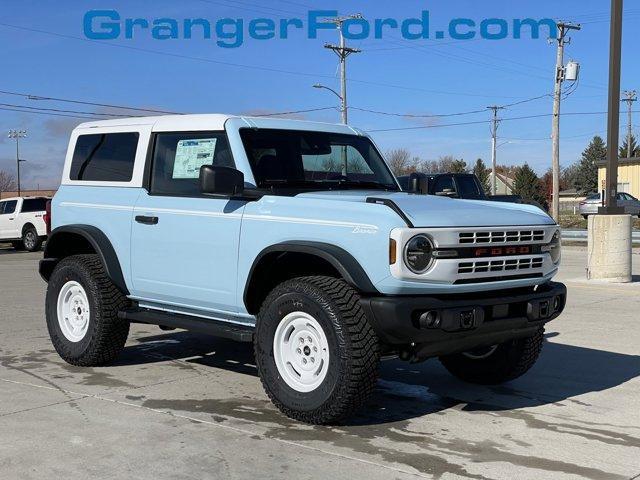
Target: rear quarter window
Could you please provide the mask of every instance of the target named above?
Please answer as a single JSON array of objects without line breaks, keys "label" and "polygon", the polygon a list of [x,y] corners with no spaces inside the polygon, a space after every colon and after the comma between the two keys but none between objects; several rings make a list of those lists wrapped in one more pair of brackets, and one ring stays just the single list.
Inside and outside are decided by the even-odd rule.
[{"label": "rear quarter window", "polygon": [[43,198],[37,198],[35,199],[25,199],[23,202],[21,212],[23,213],[38,212],[42,212],[46,210],[46,205],[47,199]]},{"label": "rear quarter window", "polygon": [[70,175],[70,180],[90,181],[129,182],[132,178],[139,136],[138,132],[115,133],[80,135],[77,139],[71,164]]}]

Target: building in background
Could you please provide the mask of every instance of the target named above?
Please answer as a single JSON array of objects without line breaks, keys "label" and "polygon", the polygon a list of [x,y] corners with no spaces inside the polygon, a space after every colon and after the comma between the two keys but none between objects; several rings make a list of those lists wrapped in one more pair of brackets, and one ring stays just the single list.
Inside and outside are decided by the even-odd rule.
[{"label": "building in background", "polygon": [[[618,192],[622,192],[627,193],[637,198],[640,198],[640,157],[634,157],[630,158],[619,158],[618,179]],[[598,184],[601,188],[605,179],[605,162],[603,161],[598,162]]]},{"label": "building in background", "polygon": [[[22,190],[20,196],[25,197],[53,197],[57,190]],[[18,196],[18,191],[6,191],[4,192],[0,192],[0,199],[9,198]]]}]

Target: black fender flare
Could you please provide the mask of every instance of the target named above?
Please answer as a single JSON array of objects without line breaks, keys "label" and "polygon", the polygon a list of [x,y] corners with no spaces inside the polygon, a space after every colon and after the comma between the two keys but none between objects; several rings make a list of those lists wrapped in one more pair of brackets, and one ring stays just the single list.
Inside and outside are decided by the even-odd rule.
[{"label": "black fender flare", "polygon": [[55,267],[59,261],[68,256],[77,254],[88,253],[82,249],[78,250],[70,243],[70,239],[80,237],[85,240],[100,258],[108,276],[115,285],[125,294],[129,294],[118,257],[108,237],[97,227],[89,225],[74,224],[59,227],[53,230],[49,236],[45,247],[44,256],[39,265],[39,273],[44,280],[48,281]]},{"label": "black fender flare", "polygon": [[248,275],[244,289],[243,298],[245,305],[247,304],[249,291],[255,271],[260,262],[266,255],[277,252],[282,253],[303,253],[316,256],[328,262],[342,277],[345,281],[354,287],[360,292],[366,294],[379,294],[379,293],[360,264],[349,252],[338,246],[322,242],[306,241],[289,241],[272,245],[262,250],[255,258]]}]

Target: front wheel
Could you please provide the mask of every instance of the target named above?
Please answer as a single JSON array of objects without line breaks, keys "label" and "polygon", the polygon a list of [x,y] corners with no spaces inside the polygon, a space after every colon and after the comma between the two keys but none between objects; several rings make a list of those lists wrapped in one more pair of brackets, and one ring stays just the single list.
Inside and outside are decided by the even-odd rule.
[{"label": "front wheel", "polygon": [[254,340],[256,363],[264,389],[274,404],[287,416],[306,423],[323,424],[336,422],[352,412],[366,400],[376,384],[379,355],[378,340],[360,305],[358,294],[341,279],[317,276],[298,278],[284,282],[273,290],[264,302],[259,314]]},{"label": "front wheel", "polygon": [[540,328],[533,336],[525,338],[512,340],[495,346],[481,348],[466,352],[440,357],[440,361],[450,373],[459,378],[470,383],[490,385],[500,384],[517,378],[524,374],[534,365],[538,358],[542,348],[544,337],[544,329]]},{"label": "front wheel", "polygon": [[129,322],[119,319],[118,311],[128,306],[129,302],[125,295],[111,282],[98,255],[75,255],[61,260],[56,266],[49,280],[46,297],[46,317],[48,330],[54,347],[60,356],[70,364],[80,366],[101,366],[113,361],[125,345],[129,330]]}]

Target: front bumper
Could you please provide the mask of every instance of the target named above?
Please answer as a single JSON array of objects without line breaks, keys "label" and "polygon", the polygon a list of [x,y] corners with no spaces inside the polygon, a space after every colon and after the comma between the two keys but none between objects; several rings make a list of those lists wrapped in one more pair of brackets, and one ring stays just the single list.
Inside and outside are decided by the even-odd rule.
[{"label": "front bumper", "polygon": [[541,326],[557,317],[565,308],[567,291],[562,283],[549,282],[534,288],[530,288],[471,294],[451,295],[363,297],[361,302],[373,327],[381,341],[391,348],[409,352],[412,360],[417,361],[432,357],[465,351],[479,347],[488,346],[533,335]]}]

